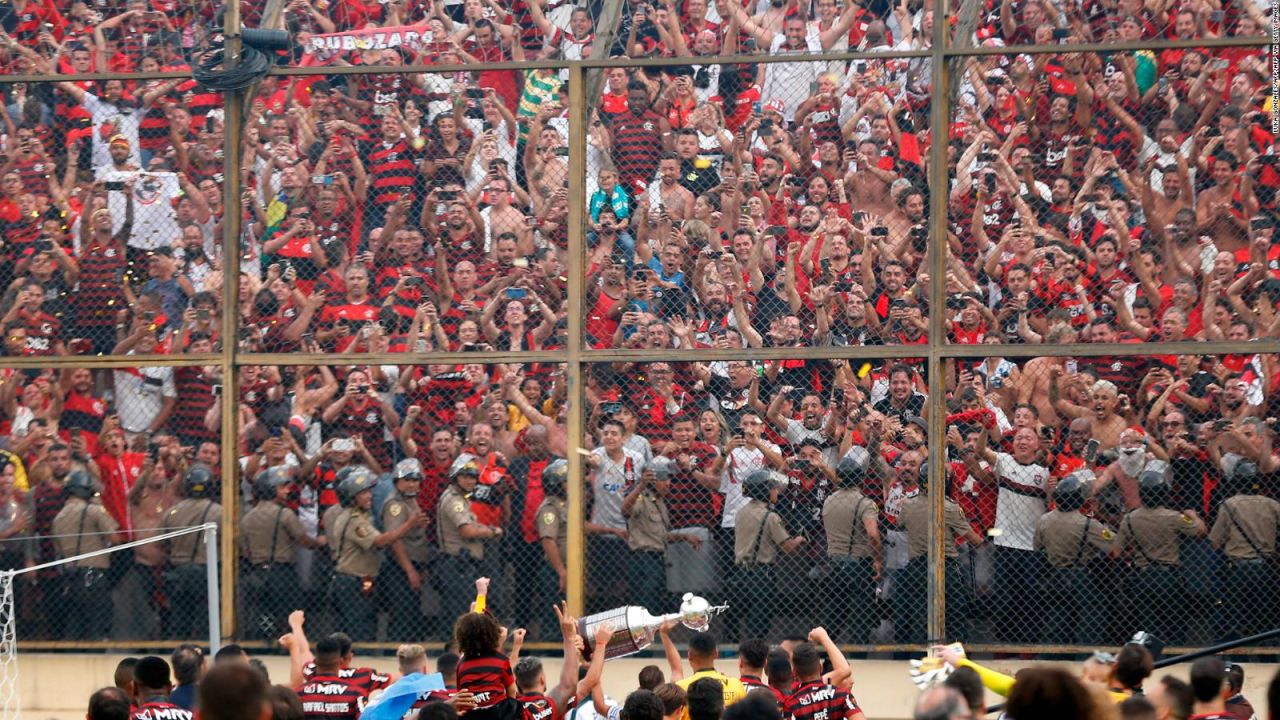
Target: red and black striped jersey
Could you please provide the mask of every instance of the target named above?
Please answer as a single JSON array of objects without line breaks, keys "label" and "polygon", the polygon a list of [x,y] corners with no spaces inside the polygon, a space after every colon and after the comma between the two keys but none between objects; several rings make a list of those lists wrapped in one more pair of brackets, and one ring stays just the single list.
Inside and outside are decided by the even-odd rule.
[{"label": "red and black striped jersey", "polygon": [[[80,264],[79,289],[77,293],[78,324],[83,327],[105,327],[115,324],[114,310],[126,306],[122,288],[122,276],[127,264],[124,250],[117,243],[103,244],[91,240],[88,244],[82,246],[78,260]],[[89,218],[83,216],[81,222],[90,222]]]},{"label": "red and black striped jersey", "polygon": [[215,442],[220,435],[207,429],[204,424],[205,416],[214,403],[212,384],[205,375],[203,368],[194,366],[176,368],[174,374],[175,388],[182,401],[176,404],[173,410],[172,423],[177,433],[186,438],[196,438]]},{"label": "red and black striped jersey", "polygon": [[747,675],[742,675],[740,679],[748,693],[758,689],[762,689],[767,690],[773,694],[780,708],[786,703],[786,697],[781,691],[766,684],[761,680],[759,676]]},{"label": "red and black striped jersey", "polygon": [[[390,685],[392,680],[391,676],[368,667],[346,667],[340,669],[337,674],[340,679],[352,682],[365,690],[367,694],[383,689]],[[315,662],[305,664],[303,671],[304,677],[309,678],[316,674]]]},{"label": "red and black striped jersey", "polygon": [[370,203],[381,206],[389,205],[397,201],[402,191],[413,186],[418,178],[417,161],[421,154],[400,139],[393,143],[377,142],[364,145],[362,154],[366,158],[370,185]]},{"label": "red and black striped jersey", "polygon": [[522,720],[554,720],[557,716],[557,708],[553,699],[544,694],[518,695],[517,701],[520,705]]},{"label": "red and black striped jersey", "polygon": [[369,693],[365,688],[352,679],[341,678],[339,674],[314,674],[296,691],[303,708],[303,716],[306,720],[357,719],[363,711]]},{"label": "red and black striped jersey", "polygon": [[814,680],[800,685],[785,701],[783,709],[784,720],[843,720],[861,712],[852,695],[820,680]]},{"label": "red and black striped jersey", "polygon": [[192,712],[181,708],[167,701],[154,701],[144,703],[133,710],[130,720],[190,720],[194,717]]},{"label": "red and black striped jersey", "polygon": [[654,176],[662,146],[662,140],[660,126],[661,117],[651,110],[647,110],[638,116],[628,112],[615,117],[611,130],[613,134],[613,156],[618,173],[627,179],[648,181]]},{"label": "red and black striped jersey", "polygon": [[458,664],[456,676],[459,689],[469,691],[475,696],[476,707],[492,707],[507,698],[507,688],[515,682],[509,661],[506,655],[498,653],[476,657],[463,657]]}]

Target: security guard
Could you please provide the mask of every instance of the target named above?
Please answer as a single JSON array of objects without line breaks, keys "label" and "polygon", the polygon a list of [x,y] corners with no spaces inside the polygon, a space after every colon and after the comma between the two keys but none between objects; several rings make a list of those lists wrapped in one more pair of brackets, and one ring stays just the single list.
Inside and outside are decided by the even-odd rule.
[{"label": "security guard", "polygon": [[1096,561],[1110,552],[1115,535],[1113,529],[1082,512],[1094,478],[1092,470],[1082,469],[1068,475],[1057,484],[1053,497],[1056,509],[1042,515],[1037,522],[1033,539],[1034,548],[1045,554],[1048,566],[1042,581],[1042,592],[1047,606],[1055,608],[1055,612],[1047,613],[1045,635],[1049,643],[1092,645],[1102,642],[1103,624],[1109,615],[1104,606],[1110,593],[1103,592],[1096,574]]},{"label": "security guard", "polygon": [[[406,536],[390,545],[390,559],[382,585],[384,603],[389,612],[389,635],[399,639],[424,638],[427,631],[422,605],[423,576],[428,573],[428,565],[431,560],[431,548],[427,541],[424,515],[424,525],[411,530]],[[399,462],[394,469],[394,491],[381,508],[381,525],[385,532],[393,532],[422,513],[416,499],[420,492],[424,476],[421,464],[417,459],[410,458]]]},{"label": "security guard", "polygon": [[243,516],[240,525],[240,542],[241,556],[248,565],[242,577],[249,620],[248,632],[255,637],[273,639],[279,636],[282,622],[291,609],[290,596],[295,591],[299,578],[294,568],[297,546],[312,548],[324,545],[324,538],[314,539],[307,535],[298,515],[288,506],[289,495],[294,486],[287,467],[277,466],[259,473],[254,482],[253,491],[257,504]]},{"label": "security guard", "polygon": [[882,570],[881,553],[882,542],[878,524],[879,510],[877,504],[861,492],[865,479],[869,455],[863,447],[853,447],[836,468],[836,490],[824,501],[822,512],[830,571],[826,579],[826,598],[848,597],[851,612],[837,611],[837,603],[828,603],[831,612],[824,624],[833,637],[838,637],[847,618],[853,644],[866,644],[872,626],[876,621],[876,586]]},{"label": "security guard", "polygon": [[[165,577],[166,592],[170,602],[170,631],[172,636],[182,640],[207,636],[207,565],[205,532],[198,532],[178,536],[166,542],[169,552],[169,567]],[[216,523],[221,531],[221,506],[210,498],[215,478],[211,469],[206,465],[197,463],[191,466],[184,477],[183,485],[185,498],[177,503],[163,518],[159,529],[161,533],[212,523]]]},{"label": "security guard", "polygon": [[547,465],[542,474],[544,498],[536,511],[538,536],[546,561],[541,577],[541,597],[562,597],[566,587],[567,571],[566,567],[568,516],[566,490],[568,474],[568,462],[563,459],[557,459]]},{"label": "security guard", "polygon": [[422,515],[415,515],[395,530],[381,533],[374,526],[371,513],[373,488],[378,479],[367,467],[357,467],[347,474],[337,488],[338,498],[345,510],[334,517],[332,536],[329,544],[335,567],[330,583],[328,597],[332,615],[340,627],[356,641],[374,640],[376,619],[373,599],[381,562],[380,549],[404,537],[413,530],[426,524]]},{"label": "security guard", "polygon": [[639,480],[624,498],[620,509],[627,522],[627,541],[630,552],[628,563],[628,585],[637,604],[654,612],[668,605],[666,562],[666,552],[670,528],[670,516],[665,498],[670,490],[670,479],[675,469],[673,459],[657,456],[643,470]]},{"label": "security guard", "polygon": [[[52,533],[61,558],[67,558],[104,549],[111,545],[111,534],[118,530],[118,525],[101,504],[94,500],[97,490],[92,479],[83,470],[74,470],[68,476],[64,486],[69,498],[52,522]],[[62,586],[68,612],[65,638],[73,640],[97,640],[106,638],[112,614],[111,595],[107,575],[111,560],[107,554],[67,563]]]},{"label": "security guard", "polygon": [[1213,545],[1225,554],[1228,564],[1224,586],[1223,601],[1225,618],[1235,636],[1248,636],[1274,627],[1276,615],[1275,594],[1264,588],[1275,588],[1278,580],[1274,563],[1280,526],[1280,502],[1260,495],[1256,463],[1241,459],[1226,477],[1220,490],[1227,498],[1221,505],[1209,537]]},{"label": "security guard", "polygon": [[[898,521],[906,532],[908,561],[901,574],[900,592],[895,605],[895,639],[901,643],[922,643],[926,641],[927,590],[929,567],[929,531],[932,521],[927,463],[921,463],[917,479],[921,492],[903,502]],[[945,622],[949,636],[957,640],[964,640],[970,592],[960,571],[956,539],[963,538],[975,548],[983,544],[983,537],[973,529],[961,508],[950,497],[950,473],[948,473],[947,486],[944,490],[944,575],[947,601]]]},{"label": "security guard", "polygon": [[[750,501],[739,510],[735,520],[734,567],[731,574],[730,591],[730,608],[739,607],[745,609],[738,617],[746,622],[746,628],[754,634],[762,633],[772,623],[776,583],[773,567],[779,551],[791,554],[807,540],[802,536],[789,536],[781,517],[774,509],[778,490],[773,473],[767,470],[758,470],[748,475],[742,484],[742,493]],[[730,634],[736,636],[739,629],[734,622],[725,622]]]},{"label": "security guard", "polygon": [[1127,596],[1131,604],[1130,622],[1169,643],[1180,642],[1186,592],[1179,566],[1180,549],[1182,537],[1203,537],[1206,533],[1205,525],[1193,509],[1180,512],[1169,508],[1172,496],[1171,485],[1162,471],[1147,470],[1138,477],[1140,507],[1127,513],[1120,522],[1111,553],[1117,557],[1129,549],[1134,572],[1130,579]]},{"label": "security guard", "polygon": [[442,555],[438,563],[435,578],[441,597],[445,623],[450,623],[467,611],[474,594],[474,581],[478,576],[479,564],[484,558],[484,541],[502,537],[502,528],[480,524],[471,509],[469,495],[475,488],[479,480],[480,466],[473,454],[464,453],[457,458],[449,469],[450,483],[442,494],[437,507],[437,529],[439,548]]}]

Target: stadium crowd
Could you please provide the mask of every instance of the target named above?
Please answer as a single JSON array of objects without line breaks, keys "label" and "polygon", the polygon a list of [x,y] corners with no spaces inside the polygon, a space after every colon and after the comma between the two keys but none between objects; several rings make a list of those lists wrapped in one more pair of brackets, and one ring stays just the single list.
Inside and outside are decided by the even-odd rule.
[{"label": "stadium crowd", "polygon": [[[1276,578],[1275,355],[1131,355],[949,361],[943,398],[927,398],[923,359],[633,362],[592,365],[584,380],[589,437],[569,438],[564,422],[571,390],[558,364],[362,364],[361,353],[563,350],[577,302],[590,348],[718,349],[927,344],[930,311],[945,313],[946,341],[965,344],[1136,343],[1276,338],[1280,253],[1274,241],[1279,178],[1263,47],[1018,55],[1015,44],[1258,35],[1265,19],[1257,4],[1102,2],[1069,9],[1038,2],[989,4],[973,35],[1008,52],[965,63],[947,128],[947,237],[930,237],[931,60],[888,55],[930,47],[933,16],[917,3],[629,4],[612,54],[689,56],[688,66],[608,69],[586,115],[586,198],[568,197],[568,86],[557,69],[465,71],[473,61],[583,58],[592,48],[597,7],[295,0],[283,20],[299,39],[297,61],[365,66],[368,74],[266,77],[256,89],[243,136],[242,196],[223,198],[223,98],[189,79],[87,82],[53,77],[104,70],[142,72],[185,67],[214,8],[128,2],[123,8],[52,2],[0,8],[0,66],[50,81],[6,84],[0,211],[3,356],[205,354],[234,341],[242,352],[332,352],[333,366],[238,367],[236,458],[223,458],[219,440],[224,381],[217,366],[6,370],[0,388],[4,564],[20,568],[224,516],[218,479],[224,463],[240,469],[243,618],[254,637],[274,637],[284,620],[278,587],[303,595],[317,619],[369,640],[386,612],[389,637],[443,635],[467,602],[457,578],[493,576],[496,610],[539,636],[552,630],[539,612],[566,582],[564,457],[588,448],[588,566],[593,608],[638,599],[657,612],[686,589],[736,599],[728,636],[768,621],[808,626],[806,593],[841,590],[861,612],[827,624],[842,640],[922,642],[927,514],[919,491],[929,406],[947,412],[949,596],[957,637],[1094,643],[1118,638],[1137,618],[1172,641],[1218,637],[1275,622],[1275,598],[1227,591]],[[194,535],[20,582],[27,638],[200,636],[204,547]],[[310,53],[310,37],[427,24],[433,40],[425,46]],[[586,203],[585,298],[567,298],[569,203]],[[223,307],[222,227],[229,211],[243,218],[236,308]],[[847,49],[886,53],[886,58],[733,64],[698,61],[720,53],[799,55]],[[1050,601],[1086,605],[1085,587],[1107,602],[1070,627],[1045,627],[1035,609]],[[929,308],[929,251],[947,252],[946,307]],[[76,624],[42,612],[43,600],[72,597]],[[399,74],[379,69],[418,62],[451,66],[441,73]],[[239,319],[235,338],[221,336],[226,312]]]}]

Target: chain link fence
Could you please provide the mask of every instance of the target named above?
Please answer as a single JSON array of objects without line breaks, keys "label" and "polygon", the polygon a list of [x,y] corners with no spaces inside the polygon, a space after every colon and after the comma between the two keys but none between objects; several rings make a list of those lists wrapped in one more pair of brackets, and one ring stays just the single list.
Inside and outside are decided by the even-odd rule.
[{"label": "chain link fence", "polygon": [[[955,362],[949,366],[946,449],[951,495],[985,544],[960,553],[957,569],[978,600],[970,640],[998,644],[1115,645],[1142,628],[1170,645],[1195,646],[1252,634],[1277,623],[1277,609],[1271,597],[1241,591],[1254,579],[1269,582],[1274,573],[1275,535],[1273,467],[1274,410],[1267,356],[1155,355],[1089,358],[1049,357],[1016,362],[995,356]],[[1124,369],[1135,385],[1119,388],[1105,373]]]},{"label": "chain link fence", "polygon": [[[531,640],[553,638],[558,630],[549,606],[563,593],[567,555],[564,478],[543,480],[548,467],[561,468],[568,449],[564,421],[566,394],[564,365],[531,363],[523,365],[401,366],[302,366],[283,369],[279,393],[254,412],[249,387],[241,385],[240,415],[251,420],[241,426],[243,471],[241,484],[239,616],[247,638],[272,641],[286,630],[289,611],[306,609],[309,626],[348,632],[357,642],[448,641],[454,621],[474,596],[474,579],[490,577],[489,605],[502,622],[529,629]],[[354,471],[367,474],[365,498],[356,497],[343,482]],[[470,465],[470,485],[464,471],[454,471]]]},{"label": "chain link fence", "polygon": [[[201,367],[144,367],[112,369],[7,370],[0,391],[4,418],[0,478],[0,545],[4,569],[21,569],[156,535],[170,529],[223,520],[218,500],[221,457],[218,413],[211,411],[210,381]],[[203,537],[193,536],[24,575],[15,580],[17,631],[23,641],[147,640],[207,638]],[[186,582],[187,574],[198,574],[198,584]]]},{"label": "chain link fence", "polygon": [[[237,527],[233,619],[239,638],[271,644],[292,609],[361,641],[444,640],[477,575],[493,577],[490,605],[535,641],[556,639],[547,607],[584,567],[588,612],[636,603],[663,613],[687,590],[733,606],[724,628],[730,637],[799,635],[820,623],[847,645],[923,645],[928,639],[930,570],[940,568],[947,637],[996,646],[1114,644],[1142,627],[1171,644],[1196,644],[1273,625],[1277,608],[1228,588],[1273,581],[1276,530],[1269,520],[1273,355],[1122,355],[1034,358],[1026,347],[982,358],[961,346],[1275,340],[1275,152],[1265,124],[1265,57],[1258,48],[990,55],[952,60],[950,95],[933,86],[932,12],[919,4],[787,3],[745,9],[730,3],[362,3],[295,0],[278,20],[298,40],[279,65],[335,67],[333,74],[266,77],[248,105],[237,168],[226,162],[223,97],[184,78],[7,83],[0,207],[3,356],[13,364],[60,355],[208,355],[210,366],[76,367],[9,371],[0,391],[13,567],[73,553],[51,536],[60,467],[93,467],[118,540],[150,531],[182,498],[188,468],[199,461],[221,474],[224,404],[235,395],[235,502],[215,514]],[[0,9],[0,65],[8,72],[61,77],[101,70],[151,74],[185,66],[219,7],[76,4],[57,17],[19,18]],[[195,546],[140,551],[110,572],[110,613],[48,612],[69,590],[58,576],[19,581],[20,640],[174,640],[200,637],[205,599],[173,569],[199,563]],[[953,42],[988,46],[1253,36],[1262,24],[1252,4],[1150,8],[956,3]],[[583,518],[547,497],[540,480],[550,461],[583,452]],[[629,68],[468,69],[508,60],[575,61],[590,57],[685,58]],[[947,457],[946,511],[932,518],[920,469],[932,449]],[[885,57],[718,64],[715,55],[803,56],[867,50]],[[476,455],[478,487],[448,496],[449,470],[463,453]],[[548,353],[560,362],[466,363],[445,353]],[[345,497],[339,471],[357,464],[369,468],[370,501]],[[256,364],[253,353],[329,353],[331,365]],[[223,224],[240,212],[239,258],[223,257]],[[940,348],[943,397],[929,397],[928,352]],[[224,261],[239,267],[234,303],[225,301]],[[932,566],[927,529],[936,522],[946,539]],[[582,167],[570,167],[572,130],[585,135]],[[583,522],[582,552],[563,544],[569,523]],[[1053,496],[1080,479],[1079,509]],[[569,77],[583,77],[584,105],[571,107]],[[945,433],[930,448],[928,419],[941,412]],[[573,312],[581,316],[583,347],[569,347]],[[405,64],[451,65],[437,72],[396,73]],[[582,434],[567,422],[572,402],[582,402]],[[934,127],[934,102],[946,102],[947,129]],[[943,307],[930,308],[933,283],[945,285]],[[568,218],[581,209],[583,243]]]},{"label": "chain link fence", "polygon": [[609,69],[588,129],[587,207],[589,214],[585,342],[593,349],[622,348],[668,349],[902,345],[927,343],[928,192],[921,138],[929,135],[928,69],[917,60],[880,60],[676,66],[665,71]]}]

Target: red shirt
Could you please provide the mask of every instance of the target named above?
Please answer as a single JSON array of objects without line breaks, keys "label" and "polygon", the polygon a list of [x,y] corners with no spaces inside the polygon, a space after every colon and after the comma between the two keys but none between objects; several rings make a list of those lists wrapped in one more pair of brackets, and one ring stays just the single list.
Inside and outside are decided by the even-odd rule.
[{"label": "red shirt", "polygon": [[124,452],[118,457],[104,453],[95,458],[101,474],[103,506],[131,540],[133,530],[128,505],[128,493],[136,483],[141,473],[143,462],[146,456],[142,453]]},{"label": "red shirt", "polygon": [[464,656],[457,666],[456,677],[459,690],[467,690],[473,694],[477,708],[493,707],[507,698],[507,690],[515,681],[507,655],[496,652],[491,654],[473,658]]}]

